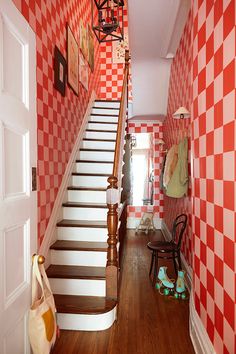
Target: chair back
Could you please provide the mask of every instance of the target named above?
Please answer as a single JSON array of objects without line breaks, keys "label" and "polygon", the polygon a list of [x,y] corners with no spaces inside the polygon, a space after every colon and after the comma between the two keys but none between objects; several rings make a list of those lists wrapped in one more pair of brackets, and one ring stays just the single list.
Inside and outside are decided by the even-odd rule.
[{"label": "chair back", "polygon": [[173,242],[178,245],[178,249],[180,249],[183,235],[184,232],[187,224],[187,215],[185,214],[180,214],[182,215],[178,215],[174,221],[172,231],[172,242]]}]

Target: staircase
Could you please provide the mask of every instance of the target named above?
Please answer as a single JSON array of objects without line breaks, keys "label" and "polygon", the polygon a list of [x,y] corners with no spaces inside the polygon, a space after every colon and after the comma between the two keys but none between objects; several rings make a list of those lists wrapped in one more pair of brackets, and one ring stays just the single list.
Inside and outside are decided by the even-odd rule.
[{"label": "staircase", "polygon": [[67,191],[67,200],[62,206],[62,219],[57,225],[57,241],[50,247],[51,257],[51,264],[47,270],[47,272],[55,299],[58,315],[58,324],[61,329],[94,331],[108,329],[116,319],[116,300],[106,299],[106,279],[105,275],[107,256],[107,206],[106,201],[107,177],[112,174],[117,126],[120,102],[116,101],[95,101],[77,158],[71,178],[71,183]]}]

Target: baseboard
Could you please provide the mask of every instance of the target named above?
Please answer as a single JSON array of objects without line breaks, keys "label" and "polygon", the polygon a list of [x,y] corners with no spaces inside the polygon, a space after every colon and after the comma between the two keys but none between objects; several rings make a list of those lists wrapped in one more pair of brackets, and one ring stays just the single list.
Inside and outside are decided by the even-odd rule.
[{"label": "baseboard", "polygon": [[190,335],[194,349],[196,354],[216,354],[216,353],[207,333],[205,328],[202,323],[195,309],[193,296],[191,292],[189,305],[190,311],[189,325],[190,331]]},{"label": "baseboard", "polygon": [[[141,218],[129,217],[127,219],[127,229],[137,229],[135,228],[139,225],[140,219]],[[154,216],[153,221],[154,221],[154,225],[156,229],[161,229],[162,221],[162,220],[157,217]]]},{"label": "baseboard", "polygon": [[48,252],[51,244],[56,240],[56,226],[57,222],[61,219],[61,206],[64,201],[65,197],[65,193],[70,180],[71,174],[78,150],[83,137],[84,130],[85,130],[96,95],[94,91],[93,91],[90,98],[83,120],[81,127],[76,140],[69,160],[58,192],[48,224],[46,230],[43,241],[41,245],[38,253],[44,255],[46,259],[46,267],[50,264],[50,260],[48,256]]},{"label": "baseboard", "polygon": [[[187,288],[188,288],[189,293],[191,292],[192,278],[192,269],[188,264],[183,254],[181,252],[181,259],[182,265],[186,275],[185,279]],[[161,228],[164,236],[167,241],[170,241],[171,239],[171,233],[166,224],[164,220],[162,220],[162,223]]]}]

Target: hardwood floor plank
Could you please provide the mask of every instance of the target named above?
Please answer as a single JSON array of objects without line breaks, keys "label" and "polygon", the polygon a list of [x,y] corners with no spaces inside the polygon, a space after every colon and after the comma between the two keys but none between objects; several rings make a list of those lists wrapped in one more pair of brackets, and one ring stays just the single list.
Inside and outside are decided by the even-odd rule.
[{"label": "hardwood floor plank", "polygon": [[[150,240],[161,239],[161,232],[145,234],[141,232],[135,235],[133,231],[128,231],[124,246],[122,265],[122,274],[118,315],[118,320],[109,330],[98,332],[86,332],[62,331],[61,336],[54,347],[53,354],[137,354],[192,354],[194,353],[189,334],[188,322],[189,318],[189,305],[188,300],[178,300],[169,297],[161,296],[157,290],[153,288],[148,275],[149,271],[151,252],[147,249],[146,245]],[[168,276],[173,277],[174,273],[172,262],[167,260],[159,264],[168,266]]]}]

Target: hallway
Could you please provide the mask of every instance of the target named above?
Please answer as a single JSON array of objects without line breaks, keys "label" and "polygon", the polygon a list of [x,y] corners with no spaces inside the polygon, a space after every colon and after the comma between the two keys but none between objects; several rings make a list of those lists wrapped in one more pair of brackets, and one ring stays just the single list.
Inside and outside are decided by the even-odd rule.
[{"label": "hallway", "polygon": [[188,324],[189,311],[188,308],[188,301],[178,300],[161,296],[158,292],[152,288],[148,275],[150,260],[150,253],[146,246],[147,242],[152,239],[161,239],[160,233],[146,235],[140,232],[137,237],[132,230],[128,230],[124,246],[122,270],[122,274],[118,320],[110,329],[100,332],[85,332],[63,331],[54,349],[53,354],[131,354],[135,353],[140,354],[152,354],[156,353],[161,354],[190,354],[194,352],[189,335]]}]

